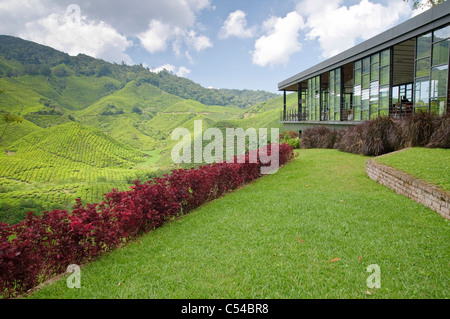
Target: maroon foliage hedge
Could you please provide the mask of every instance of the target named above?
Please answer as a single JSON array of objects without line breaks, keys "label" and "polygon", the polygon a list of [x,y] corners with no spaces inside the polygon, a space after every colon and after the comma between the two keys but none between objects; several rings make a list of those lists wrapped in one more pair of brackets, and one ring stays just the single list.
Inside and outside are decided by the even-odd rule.
[{"label": "maroon foliage hedge", "polygon": [[[249,163],[249,154],[246,154],[246,161],[242,164],[235,158],[234,163],[217,163],[205,165],[195,169],[184,169],[174,170],[171,174],[142,183],[138,179],[128,191],[119,191],[115,189],[106,195],[103,203],[83,205],[79,198],[72,212],[57,210],[37,215],[30,212],[20,224],[12,225],[0,223],[0,297],[7,298],[25,292],[53,276],[64,272],[69,264],[81,264],[141,234],[161,226],[170,218],[184,214],[201,205],[261,176],[261,167],[265,165],[260,162]],[[274,165],[282,166],[293,158],[293,148],[286,144],[280,144],[279,149],[279,162]],[[271,148],[267,146],[269,156]]]}]

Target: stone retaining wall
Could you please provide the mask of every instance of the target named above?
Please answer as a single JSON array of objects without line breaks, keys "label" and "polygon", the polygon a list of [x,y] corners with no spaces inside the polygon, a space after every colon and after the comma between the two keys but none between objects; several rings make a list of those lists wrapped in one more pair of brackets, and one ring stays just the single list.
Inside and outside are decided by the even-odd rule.
[{"label": "stone retaining wall", "polygon": [[381,164],[372,159],[366,162],[366,174],[372,179],[383,185],[387,186],[396,192],[412,199],[419,203],[424,205],[437,212],[446,219],[450,219],[450,193],[438,188],[431,184],[416,178],[410,175],[383,164]]}]

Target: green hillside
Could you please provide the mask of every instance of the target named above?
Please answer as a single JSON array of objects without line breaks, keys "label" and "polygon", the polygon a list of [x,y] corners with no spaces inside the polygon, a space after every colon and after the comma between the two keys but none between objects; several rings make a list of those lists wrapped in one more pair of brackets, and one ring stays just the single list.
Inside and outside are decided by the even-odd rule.
[{"label": "green hillside", "polygon": [[[171,158],[171,149],[178,141],[171,141],[171,132],[181,126],[193,132],[195,120],[203,120],[203,130],[212,127],[279,127],[279,112],[282,107],[282,99],[277,95],[263,91],[206,89],[188,79],[178,77],[170,72],[153,73],[140,65],[113,64],[81,54],[74,57],[45,46],[9,36],[0,36],[0,133],[4,135],[0,140],[0,222],[14,223],[20,221],[28,210],[39,212],[57,208],[66,209],[72,206],[77,198],[81,198],[86,202],[100,201],[104,193],[114,188],[127,189],[135,179],[147,180],[178,167],[188,167],[199,164],[174,165]],[[23,122],[9,125],[1,120],[2,116],[8,114],[21,117]],[[295,99],[289,97],[289,104]]]},{"label": "green hillside", "polygon": [[[283,97],[278,97],[255,105],[247,110],[242,118],[238,119],[230,119],[218,122],[216,126],[220,128],[233,127],[240,127],[246,129],[251,127],[256,128],[279,128],[281,133],[283,129],[280,119],[281,113],[283,109]],[[296,107],[297,103],[297,93],[287,95],[286,103],[288,108]]]},{"label": "green hillside", "polygon": [[[185,99],[192,99],[208,105],[234,106],[242,108],[247,108],[257,103],[274,98],[275,94],[263,91],[216,89],[207,89],[188,79],[177,76],[165,70],[159,73],[153,73],[141,65],[128,66],[124,64],[113,64],[81,54],[77,56],[71,56],[51,48],[18,38],[0,34],[0,76],[14,77],[26,75],[42,75],[48,77],[58,77],[62,79],[72,76],[97,77],[95,78],[109,77],[123,84],[115,87],[110,84],[106,87],[115,90],[133,80],[148,83],[164,91]],[[64,89],[65,80],[58,84]],[[69,106],[76,102],[68,99]]]},{"label": "green hillside", "polygon": [[0,154],[0,221],[18,221],[10,216],[5,216],[5,208],[1,209],[4,203],[20,211],[24,209],[50,208],[56,205],[66,206],[74,203],[75,198],[80,197],[88,201],[95,201],[100,199],[102,194],[114,188],[120,188],[124,189],[131,185],[133,180],[142,176],[151,175],[155,170],[132,170],[136,165],[146,160],[149,156],[127,145],[121,143],[108,136],[99,130],[76,123],[69,123],[44,129],[33,127],[29,122],[25,122],[29,127],[34,128],[32,132],[9,144]]}]

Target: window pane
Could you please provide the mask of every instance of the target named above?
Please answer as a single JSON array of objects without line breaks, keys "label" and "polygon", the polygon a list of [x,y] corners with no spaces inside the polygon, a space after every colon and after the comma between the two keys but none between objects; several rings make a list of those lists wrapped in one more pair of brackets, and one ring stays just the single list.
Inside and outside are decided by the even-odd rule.
[{"label": "window pane", "polygon": [[384,110],[382,109],[380,110],[379,111],[379,116],[382,117],[387,117],[389,115],[389,111],[388,110]]},{"label": "window pane", "polygon": [[377,81],[379,76],[379,64],[377,63],[371,65],[371,81]]},{"label": "window pane", "polygon": [[340,95],[341,91],[341,83],[337,80],[336,79],[335,88],[335,93],[336,95]]},{"label": "window pane", "polygon": [[368,57],[363,59],[363,70],[362,68],[363,74],[369,74],[370,70],[370,57]]},{"label": "window pane", "polygon": [[380,87],[379,94],[380,104],[379,108],[382,109],[387,109],[389,106],[389,87],[387,86],[383,87]]},{"label": "window pane", "polygon": [[330,108],[333,108],[334,106],[335,93],[334,90],[334,82],[333,80],[333,85],[331,85],[331,80],[330,83],[330,90],[329,99],[330,103],[329,103]]},{"label": "window pane", "polygon": [[433,66],[443,64],[448,64],[449,46],[449,40],[446,40],[433,45],[433,53],[432,60]]},{"label": "window pane", "polygon": [[426,58],[416,61],[416,77],[418,77],[429,76],[430,68],[430,58]]},{"label": "window pane", "polygon": [[431,100],[430,105],[430,111],[438,115],[442,115],[445,113],[446,99],[445,97],[442,97],[437,99]]},{"label": "window pane", "polygon": [[340,96],[335,98],[335,119],[336,121],[340,121]]},{"label": "window pane", "polygon": [[330,94],[333,94],[334,96],[334,90],[335,86],[334,77],[332,77],[330,76],[329,82]]},{"label": "window pane", "polygon": [[413,85],[412,84],[408,84],[407,86],[406,84],[406,98],[410,101],[412,101],[412,89]]},{"label": "window pane", "polygon": [[361,85],[355,85],[354,88],[354,96],[361,96]]},{"label": "window pane", "polygon": [[370,107],[370,119],[374,119],[378,117],[378,104],[371,104]]},{"label": "window pane", "polygon": [[341,71],[339,68],[335,70],[335,82],[340,82],[341,80]]},{"label": "window pane", "polygon": [[424,107],[415,107],[414,112],[414,113],[427,112],[428,112],[428,107],[426,106],[422,106]]},{"label": "window pane", "polygon": [[399,97],[399,87],[397,86],[392,88],[392,102],[394,105],[397,101],[398,103]]},{"label": "window pane", "polygon": [[437,67],[436,67],[432,69],[431,81],[431,96],[432,98],[439,97],[445,97],[447,94],[447,83],[448,65]]},{"label": "window pane", "polygon": [[355,106],[354,109],[354,120],[356,121],[360,121],[361,119],[361,107],[359,106]]},{"label": "window pane", "polygon": [[369,111],[367,110],[362,110],[361,115],[362,120],[365,121],[369,120]]},{"label": "window pane", "polygon": [[390,51],[389,49],[381,52],[381,61],[380,65],[382,66],[386,66],[390,64]]},{"label": "window pane", "polygon": [[380,62],[379,61],[379,55],[378,53],[371,56],[371,64],[376,63]]},{"label": "window pane", "polygon": [[417,59],[419,59],[425,57],[430,56],[431,44],[431,33],[418,37],[417,42]]},{"label": "window pane", "polygon": [[415,106],[428,106],[429,100],[429,80],[427,77],[426,79],[422,79],[416,80],[415,91],[415,98],[414,102]]},{"label": "window pane", "polygon": [[379,82],[377,81],[370,83],[370,101],[374,102],[378,101]]},{"label": "window pane", "polygon": [[362,88],[364,89],[368,89],[370,84],[370,81],[369,74],[363,76],[362,84]]},{"label": "window pane", "polygon": [[369,99],[369,89],[363,89],[361,93],[361,96],[363,101],[366,100],[368,101]]},{"label": "window pane", "polygon": [[354,69],[360,69],[361,67],[361,60],[359,60],[355,62],[354,65]]},{"label": "window pane", "polygon": [[361,69],[356,69],[354,73],[354,84],[357,85],[361,84]]},{"label": "window pane", "polygon": [[434,31],[434,37],[433,41],[436,42],[450,37],[450,26],[448,26]]},{"label": "window pane", "polygon": [[390,72],[390,68],[389,66],[385,66],[380,69],[380,85],[389,85]]}]

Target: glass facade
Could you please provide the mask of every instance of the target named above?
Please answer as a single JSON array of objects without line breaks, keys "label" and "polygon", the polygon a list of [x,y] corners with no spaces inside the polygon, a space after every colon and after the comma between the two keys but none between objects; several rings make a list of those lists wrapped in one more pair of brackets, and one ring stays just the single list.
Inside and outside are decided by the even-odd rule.
[{"label": "glass facade", "polygon": [[414,112],[422,111],[427,112],[429,111],[441,115],[445,113],[447,108],[448,92],[448,70],[449,56],[450,26],[448,26],[417,37],[416,54],[415,79],[414,86]]},{"label": "glass facade", "polygon": [[448,83],[449,73],[450,39],[450,25],[443,27],[407,40],[406,41],[326,72],[299,83],[299,119],[313,121],[363,121],[385,116],[401,116],[421,111],[432,112],[441,115],[448,111],[449,89]]},{"label": "glass facade", "polygon": [[341,69],[339,68],[334,70],[330,71],[329,80],[329,86],[330,90],[329,99],[329,121],[340,121],[341,103],[342,90],[341,85]]},{"label": "glass facade", "polygon": [[307,98],[306,100],[307,104],[306,108],[308,116],[307,119],[313,121],[320,121],[320,76],[316,76],[316,77],[309,79],[307,84]]},{"label": "glass facade", "polygon": [[433,32],[431,63],[430,82],[430,112],[432,112],[441,115],[445,113],[447,108],[448,90],[448,70],[449,56],[450,26],[446,27]]},{"label": "glass facade", "polygon": [[390,49],[387,49],[360,60],[354,62],[353,109],[353,119],[357,121],[373,119],[383,115],[388,115],[389,109],[390,66],[391,57],[390,56]]}]

